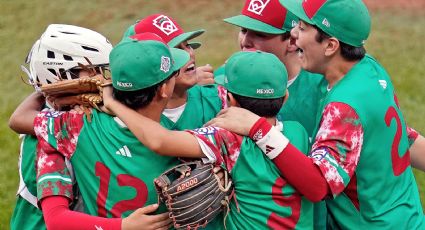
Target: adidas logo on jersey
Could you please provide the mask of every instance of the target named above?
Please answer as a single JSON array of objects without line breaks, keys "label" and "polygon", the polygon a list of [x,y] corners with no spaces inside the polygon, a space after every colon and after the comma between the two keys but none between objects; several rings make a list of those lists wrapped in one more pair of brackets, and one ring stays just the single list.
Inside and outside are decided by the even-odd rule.
[{"label": "adidas logo on jersey", "polygon": [[124,146],[117,150],[116,153],[118,155],[120,155],[131,158],[132,156],[130,151],[126,145],[124,145]]}]

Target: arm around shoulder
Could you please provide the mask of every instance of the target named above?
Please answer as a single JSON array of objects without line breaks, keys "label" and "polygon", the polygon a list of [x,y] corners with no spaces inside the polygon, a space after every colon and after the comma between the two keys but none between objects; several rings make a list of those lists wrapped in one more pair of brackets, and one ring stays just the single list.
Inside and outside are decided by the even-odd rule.
[{"label": "arm around shoulder", "polygon": [[42,108],[45,102],[45,100],[42,94],[37,92],[35,92],[30,95],[18,106],[9,119],[9,127],[16,132],[20,134],[28,134],[35,135],[33,124],[34,119]]}]

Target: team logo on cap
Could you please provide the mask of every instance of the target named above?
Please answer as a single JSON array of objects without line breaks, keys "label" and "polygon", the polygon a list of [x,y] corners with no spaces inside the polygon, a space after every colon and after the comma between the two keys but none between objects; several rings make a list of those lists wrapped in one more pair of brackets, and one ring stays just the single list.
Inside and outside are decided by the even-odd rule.
[{"label": "team logo on cap", "polygon": [[261,14],[267,5],[270,1],[271,0],[251,0],[250,2],[247,10],[258,15],[262,15]]},{"label": "team logo on cap", "polygon": [[153,20],[153,25],[156,27],[168,36],[169,35],[178,30],[178,29],[171,19],[164,15],[161,15],[159,16]]},{"label": "team logo on cap", "polygon": [[162,56],[161,59],[161,63],[160,70],[164,72],[165,73],[169,72],[171,66],[171,62],[169,57]]},{"label": "team logo on cap", "polygon": [[322,22],[322,24],[329,28],[330,26],[330,24],[328,20],[326,19],[328,18],[324,18]]}]

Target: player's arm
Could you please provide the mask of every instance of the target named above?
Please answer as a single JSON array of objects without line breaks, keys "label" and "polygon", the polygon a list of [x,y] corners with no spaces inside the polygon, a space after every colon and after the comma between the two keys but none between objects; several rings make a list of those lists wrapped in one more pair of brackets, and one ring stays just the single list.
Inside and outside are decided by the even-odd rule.
[{"label": "player's arm", "polygon": [[161,155],[195,158],[205,157],[204,156],[196,138],[190,133],[183,131],[175,131],[167,130],[158,123],[148,118],[129,108],[123,104],[117,101],[112,98],[111,87],[107,87],[109,88],[104,90],[104,101],[105,107],[122,120],[136,137],[147,147],[153,151]]},{"label": "player's arm", "polygon": [[[266,121],[246,110],[238,108],[230,108],[222,112],[217,118],[212,120],[209,124],[218,126],[241,134],[250,136],[264,152],[275,164],[288,181],[293,186],[308,199],[314,202],[321,200],[326,197],[338,194],[345,188],[343,181],[347,184],[354,172],[357,165],[357,161],[353,160],[342,162],[340,157],[341,155],[340,151],[344,151],[350,159],[357,159],[360,153],[363,136],[363,130],[361,125],[344,122],[344,118],[351,118],[352,121],[358,121],[358,116],[352,108],[345,104],[339,103],[329,105],[325,109],[325,114],[332,116],[333,111],[343,111],[340,117],[336,116],[331,121],[321,122],[321,126],[319,132],[308,158],[293,146],[285,136],[273,128]],[[326,173],[332,173],[339,179],[333,182],[333,177],[329,179],[325,177]],[[332,137],[328,137],[325,132],[330,130],[334,131]],[[356,135],[357,142],[353,143],[351,140],[351,135]],[[342,174],[337,173],[339,167],[348,173]],[[327,164],[328,160],[338,163],[335,165]],[[270,145],[275,149],[270,152]],[[309,184],[304,182],[309,180]]]},{"label": "player's arm", "polygon": [[[44,134],[49,133],[48,126],[39,125],[46,123],[46,118],[41,115],[34,121],[37,127],[37,135],[38,139],[36,168],[37,174],[37,193],[45,220],[47,229],[134,229],[167,229],[171,222],[167,213],[149,216],[146,214],[156,210],[158,206],[149,206],[136,210],[133,214],[126,218],[115,218],[111,219],[93,216],[73,211],[69,209],[69,203],[73,198],[71,177],[65,162],[65,157],[46,140],[50,139]],[[57,131],[54,125],[50,131]],[[78,129],[82,128],[74,125],[74,129]],[[64,146],[60,142],[55,144]],[[64,148],[63,151],[73,148]],[[65,117],[68,114],[60,114]],[[71,154],[64,153],[66,156]]]},{"label": "player's arm", "polygon": [[411,163],[411,164],[413,167],[422,171],[425,171],[425,138],[421,135],[418,134],[414,141],[409,150],[410,151]]},{"label": "player's arm", "polygon": [[42,108],[45,102],[44,96],[40,93],[34,92],[25,99],[16,109],[11,116],[9,120],[9,127],[16,132],[20,134],[28,134],[35,135],[33,123],[34,119]]},{"label": "player's arm", "polygon": [[69,201],[67,198],[59,196],[50,196],[50,197],[43,199],[41,203],[43,214],[47,229],[69,230],[78,229],[92,229],[115,230],[152,229],[167,229],[170,227],[171,221],[167,213],[155,215],[147,215],[148,213],[152,213],[158,208],[157,204],[150,205],[136,210],[129,216],[125,218],[107,218],[94,216],[70,210],[69,207]]}]

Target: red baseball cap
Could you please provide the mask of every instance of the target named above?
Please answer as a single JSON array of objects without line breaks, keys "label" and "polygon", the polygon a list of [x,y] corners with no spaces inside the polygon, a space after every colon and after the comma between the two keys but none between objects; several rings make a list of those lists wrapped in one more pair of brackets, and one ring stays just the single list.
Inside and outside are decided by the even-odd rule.
[{"label": "red baseball cap", "polygon": [[225,22],[244,28],[255,31],[267,33],[272,34],[282,34],[289,31],[297,24],[299,20],[294,14],[290,12],[284,7],[279,3],[279,0],[247,0],[242,10],[241,15],[236,16],[224,19]]},{"label": "red baseball cap", "polygon": [[[124,34],[124,37],[128,37],[136,34],[149,32],[154,33],[161,37],[170,47],[175,47],[181,43],[192,39],[200,35],[206,31],[202,29],[196,31],[184,32],[182,28],[177,24],[177,22],[170,17],[162,14],[153,14],[142,19],[137,22],[133,25],[128,28]],[[201,43],[197,42],[188,43],[191,47],[195,49],[201,46]]]}]

